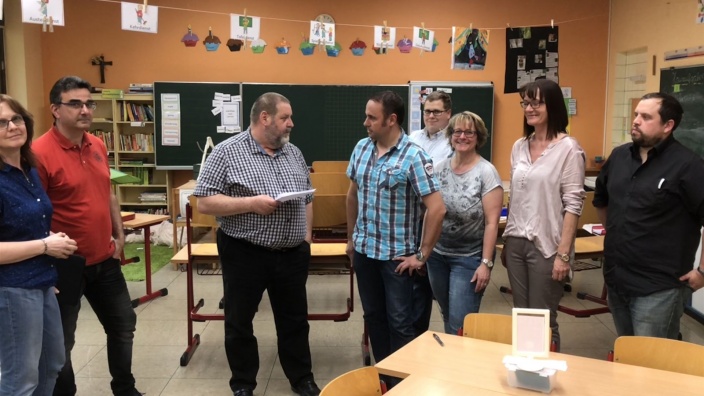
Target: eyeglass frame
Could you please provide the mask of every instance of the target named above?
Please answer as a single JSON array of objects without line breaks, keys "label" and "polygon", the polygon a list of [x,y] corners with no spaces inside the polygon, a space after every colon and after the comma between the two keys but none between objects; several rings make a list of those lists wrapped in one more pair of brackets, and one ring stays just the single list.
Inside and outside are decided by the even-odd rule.
[{"label": "eyeglass frame", "polygon": [[97,101],[90,100],[85,102],[83,102],[79,100],[71,100],[68,102],[59,102],[59,105],[63,105],[73,109],[75,110],[79,110],[81,109],[85,106],[87,109],[92,111],[97,109],[97,105],[98,105]]},{"label": "eyeglass frame", "polygon": [[423,114],[427,116],[431,115],[431,114],[436,117],[448,111],[450,109],[445,109],[443,110],[423,110]]},{"label": "eyeglass frame", "polygon": [[[8,120],[4,119],[0,119],[0,131],[4,131],[8,130],[9,126],[10,121],[11,122],[17,127],[24,125],[25,125],[26,121],[22,115],[18,114],[16,114]],[[1,125],[4,124],[6,125]]]},{"label": "eyeglass frame", "polygon": [[537,109],[544,105],[545,103],[544,101],[536,99],[532,99],[534,100],[527,101],[523,100],[519,102],[520,106],[524,109],[525,109],[530,105],[532,109]]},{"label": "eyeglass frame", "polygon": [[463,135],[469,138],[477,137],[479,132],[476,130],[459,130],[453,129],[452,134],[453,137],[462,137]]}]

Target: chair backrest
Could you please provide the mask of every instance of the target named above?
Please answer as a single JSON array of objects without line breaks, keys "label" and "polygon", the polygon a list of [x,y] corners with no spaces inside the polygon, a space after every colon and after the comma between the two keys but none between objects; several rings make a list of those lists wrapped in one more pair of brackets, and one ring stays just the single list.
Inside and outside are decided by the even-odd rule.
[{"label": "chair backrest", "polygon": [[382,395],[378,370],[374,367],[363,367],[365,368],[356,369],[341,375],[329,382],[321,391],[320,396],[378,396]]},{"label": "chair backrest", "polygon": [[188,199],[190,205],[192,209],[192,216],[190,220],[191,226],[196,227],[208,227],[217,228],[218,226],[215,216],[203,214],[198,211],[197,206],[197,197],[191,194]]},{"label": "chair backrest", "polygon": [[484,313],[471,313],[465,316],[463,327],[463,336],[473,338],[512,345],[512,315],[507,315]]},{"label": "chair backrest", "polygon": [[638,336],[622,336],[616,339],[614,346],[614,362],[651,368],[699,376],[704,376],[704,346],[687,342],[662,338]]}]

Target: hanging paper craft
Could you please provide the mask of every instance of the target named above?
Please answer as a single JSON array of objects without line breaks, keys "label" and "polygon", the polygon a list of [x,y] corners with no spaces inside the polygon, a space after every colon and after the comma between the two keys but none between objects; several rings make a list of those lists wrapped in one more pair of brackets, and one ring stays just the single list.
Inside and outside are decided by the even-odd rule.
[{"label": "hanging paper craft", "polygon": [[191,29],[191,25],[188,25],[188,33],[185,34],[181,40],[182,43],[187,47],[195,47],[198,42],[198,36],[195,35]]},{"label": "hanging paper craft", "polygon": [[358,37],[349,47],[352,52],[354,56],[362,56],[367,46],[366,46],[365,42],[361,41]]},{"label": "hanging paper craft", "polygon": [[210,29],[209,27],[209,33],[208,35],[203,42],[206,48],[206,51],[217,51],[218,48],[221,43],[221,41],[217,36],[213,36],[211,27]]},{"label": "hanging paper craft", "polygon": [[276,50],[278,54],[282,54],[284,55],[289,53],[290,47],[289,43],[283,38],[282,37],[282,41],[276,46]]},{"label": "hanging paper craft", "polygon": [[336,42],[335,45],[327,45],[326,48],[327,55],[330,57],[336,57],[340,54],[341,48],[340,44]]},{"label": "hanging paper craft", "polygon": [[[452,43],[453,49],[453,55],[451,68],[458,70],[484,70],[488,52],[489,36],[489,30],[482,30],[463,27],[453,27]],[[520,59],[518,66],[520,70],[525,70],[525,56],[521,66]]]},{"label": "hanging paper craft", "polygon": [[303,36],[303,41],[300,45],[299,48],[301,52],[304,56],[308,56],[313,54],[315,47],[315,45],[311,43],[307,37]]},{"label": "hanging paper craft", "polygon": [[425,29],[421,27],[413,27],[413,42],[412,46],[421,49],[425,51],[432,51],[434,36],[434,31]]},{"label": "hanging paper craft", "polygon": [[145,6],[142,4],[123,2],[121,4],[121,22],[122,30],[135,31],[156,34],[158,29],[158,6]]},{"label": "hanging paper craft", "polygon": [[310,43],[321,45],[328,45],[335,46],[335,24],[316,21],[310,21]]},{"label": "hanging paper craft", "polygon": [[439,44],[436,38],[434,38],[433,41],[431,52],[435,52],[437,48],[437,47]]},{"label": "hanging paper craft", "polygon": [[235,52],[240,51],[244,43],[243,40],[237,39],[229,39],[226,44],[229,49],[231,52]]},{"label": "hanging paper craft", "polygon": [[377,54],[381,54],[386,53],[386,49],[393,49],[395,44],[396,38],[396,28],[392,27],[382,26],[374,26],[374,49]]},{"label": "hanging paper craft", "polygon": [[263,39],[259,38],[260,39],[253,40],[250,45],[253,53],[258,54],[263,53],[267,44]]},{"label": "hanging paper craft", "polygon": [[260,18],[251,16],[236,14],[230,14],[231,18],[230,24],[231,30],[230,37],[234,39],[247,40],[251,41],[260,38]]},{"label": "hanging paper craft", "polygon": [[412,49],[413,45],[412,41],[406,37],[405,37],[398,41],[397,45],[401,53],[410,53]]},{"label": "hanging paper craft", "polygon": [[64,0],[21,0],[22,12],[22,22],[27,23],[42,24],[46,27],[47,25],[52,26],[64,26]]}]

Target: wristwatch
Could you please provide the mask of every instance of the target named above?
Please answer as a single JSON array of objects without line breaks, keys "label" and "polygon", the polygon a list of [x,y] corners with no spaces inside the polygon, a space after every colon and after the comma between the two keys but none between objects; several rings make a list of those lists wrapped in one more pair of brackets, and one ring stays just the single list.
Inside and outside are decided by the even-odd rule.
[{"label": "wristwatch", "polygon": [[483,258],[481,261],[481,263],[486,265],[488,267],[486,268],[492,269],[494,265],[493,261],[489,260],[490,259]]},{"label": "wristwatch", "polygon": [[418,250],[418,251],[415,256],[416,256],[416,258],[419,262],[424,263],[425,261],[425,257],[422,252],[422,250]]},{"label": "wristwatch", "polygon": [[557,256],[557,257],[561,260],[566,263],[569,263],[570,261],[570,255],[567,253],[559,253],[558,251]]}]

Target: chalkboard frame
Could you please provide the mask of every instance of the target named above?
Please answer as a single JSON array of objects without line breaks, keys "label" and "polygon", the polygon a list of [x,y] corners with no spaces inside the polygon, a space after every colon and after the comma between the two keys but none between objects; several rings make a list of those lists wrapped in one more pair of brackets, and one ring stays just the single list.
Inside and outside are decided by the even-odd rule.
[{"label": "chalkboard frame", "polygon": [[704,102],[704,65],[691,65],[693,66],[662,68],[660,75],[660,91],[670,94],[679,100],[684,110],[684,114],[681,123],[674,132],[674,136],[678,141],[704,158],[704,113],[700,110]]}]

